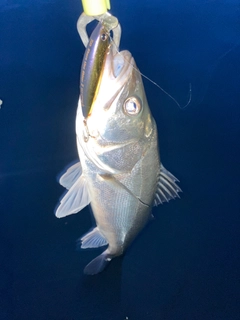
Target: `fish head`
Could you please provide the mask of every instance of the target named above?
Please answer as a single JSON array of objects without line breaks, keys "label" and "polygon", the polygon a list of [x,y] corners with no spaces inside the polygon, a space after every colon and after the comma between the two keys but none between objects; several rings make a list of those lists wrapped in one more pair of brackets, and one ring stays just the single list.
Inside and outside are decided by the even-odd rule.
[{"label": "fish head", "polygon": [[135,62],[130,52],[125,50],[120,52],[116,51],[112,45],[106,55],[101,74],[91,109],[87,118],[87,125],[90,136],[98,138],[110,143],[121,144],[140,139],[144,136],[150,136],[152,128],[152,119],[145,93],[142,81],[141,74],[138,70]]},{"label": "fish head", "polygon": [[137,68],[134,59],[129,51],[124,51],[118,52],[112,43],[104,59],[103,65],[92,104],[87,117],[83,117],[80,98],[79,102],[76,123],[77,143],[81,161],[86,158],[96,165],[98,171],[110,174],[118,174],[131,171],[138,161],[143,158],[151,144],[152,137],[156,135],[156,125],[149,108],[142,81],[141,74]]}]

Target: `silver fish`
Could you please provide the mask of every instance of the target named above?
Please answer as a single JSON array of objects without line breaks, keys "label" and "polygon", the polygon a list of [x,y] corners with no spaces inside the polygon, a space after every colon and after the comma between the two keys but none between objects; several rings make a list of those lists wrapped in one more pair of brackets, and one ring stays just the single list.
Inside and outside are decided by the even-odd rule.
[{"label": "silver fish", "polygon": [[152,207],[179,196],[178,194],[181,190],[176,183],[178,180],[164,168],[160,161],[156,123],[151,114],[146,97],[140,73],[130,52],[126,51],[116,52],[111,45],[103,65],[102,73],[98,85],[98,91],[95,95],[90,115],[84,119],[80,98],[79,100],[76,121],[77,144],[80,161],[68,169],[66,173],[60,178],[60,184],[70,190],[62,199],[55,215],[60,218],[78,212],[90,203],[97,226],[81,238],[82,248],[95,248],[108,245],[107,249],[87,265],[84,270],[85,274],[96,274],[102,271],[113,258],[122,254],[132,241],[143,228],[151,216]]}]

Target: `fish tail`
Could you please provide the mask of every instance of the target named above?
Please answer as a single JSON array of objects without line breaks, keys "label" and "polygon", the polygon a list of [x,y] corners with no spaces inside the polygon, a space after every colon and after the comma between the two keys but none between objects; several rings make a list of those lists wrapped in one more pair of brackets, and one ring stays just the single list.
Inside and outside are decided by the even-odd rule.
[{"label": "fish tail", "polygon": [[89,275],[94,275],[99,273],[102,272],[111,260],[113,256],[108,253],[108,250],[105,250],[102,254],[98,256],[89,263],[84,269],[84,274]]}]

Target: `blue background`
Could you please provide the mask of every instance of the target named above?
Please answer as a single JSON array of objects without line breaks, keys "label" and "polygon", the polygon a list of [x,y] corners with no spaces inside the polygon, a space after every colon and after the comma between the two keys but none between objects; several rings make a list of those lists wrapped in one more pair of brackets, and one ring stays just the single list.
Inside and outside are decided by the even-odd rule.
[{"label": "blue background", "polygon": [[11,1],[0,0],[0,98],[4,101],[0,113],[0,195],[1,220],[0,228],[0,320],[23,320],[27,319],[42,320],[126,320],[156,319],[177,320],[239,320],[240,274],[239,228],[240,216],[240,153],[239,149],[240,129],[240,6],[239,1],[209,1],[205,0],[191,1],[152,0],[146,1],[112,0],[112,14],[118,17],[122,27],[121,49],[128,49],[133,55],[141,72],[160,85],[183,105],[188,101],[189,82],[192,84],[192,102],[186,109],[182,110],[155,86],[144,80],[147,95],[150,107],[158,125],[161,157],[165,167],[180,179],[182,189],[181,200],[173,201],[153,209],[155,218],[136,239],[123,258],[115,259],[106,271],[96,277],[83,276],[83,267],[101,251],[76,251],[76,240],[92,226],[88,207],[78,214],[64,219],[55,218],[53,210],[64,189],[56,183],[56,176],[67,164],[77,158],[75,138],[75,116],[79,90],[79,72],[84,49],[76,29],[76,22],[82,10],[80,0]]}]

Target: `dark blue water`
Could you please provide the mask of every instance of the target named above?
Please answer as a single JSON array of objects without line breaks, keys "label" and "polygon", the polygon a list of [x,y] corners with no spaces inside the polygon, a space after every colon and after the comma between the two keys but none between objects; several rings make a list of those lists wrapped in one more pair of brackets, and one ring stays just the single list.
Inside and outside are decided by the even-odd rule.
[{"label": "dark blue water", "polygon": [[119,18],[123,30],[121,48],[131,51],[141,71],[160,85],[184,105],[188,99],[188,87],[192,83],[192,102],[186,109],[182,110],[156,87],[145,80],[145,86],[150,106],[158,125],[162,161],[165,167],[180,179],[183,192],[180,199],[154,209],[155,220],[148,225],[122,258],[115,259],[106,271],[96,277],[83,276],[84,267],[99,251],[76,251],[76,239],[90,229],[91,221],[88,207],[77,215],[62,219],[55,218],[53,210],[63,190],[56,182],[56,177],[65,165],[77,158],[74,129],[76,108],[79,91],[79,71],[84,50],[76,29],[76,22],[82,10],[80,0],[11,1],[2,0],[0,4],[0,97],[3,101],[0,117],[0,203],[1,213],[0,236],[0,320],[123,320],[127,318],[131,320],[239,320],[240,272],[239,228],[240,224],[240,152],[239,148],[240,130],[240,8],[239,1],[164,1],[154,0],[144,1],[112,0],[112,13]]}]

